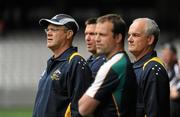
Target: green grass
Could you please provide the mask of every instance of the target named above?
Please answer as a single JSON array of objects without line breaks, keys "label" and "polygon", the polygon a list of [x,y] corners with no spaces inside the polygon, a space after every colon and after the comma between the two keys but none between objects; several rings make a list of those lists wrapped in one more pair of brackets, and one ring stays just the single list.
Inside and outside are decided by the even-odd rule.
[{"label": "green grass", "polygon": [[21,107],[16,107],[18,108],[15,107],[13,108],[0,108],[0,117],[32,117],[32,108],[31,108],[23,107],[25,108]]}]

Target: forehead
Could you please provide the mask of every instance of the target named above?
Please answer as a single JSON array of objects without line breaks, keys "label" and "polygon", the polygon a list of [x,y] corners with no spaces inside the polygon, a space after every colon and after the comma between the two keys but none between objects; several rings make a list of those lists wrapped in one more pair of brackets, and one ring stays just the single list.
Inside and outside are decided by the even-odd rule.
[{"label": "forehead", "polygon": [[86,31],[88,29],[95,29],[96,28],[96,24],[90,24],[86,25],[86,29],[85,27]]},{"label": "forehead", "polygon": [[98,22],[96,26],[96,31],[112,31],[113,26],[111,22],[106,21],[106,22],[101,23],[103,22]]},{"label": "forehead", "polygon": [[64,27],[66,26],[60,25],[49,24],[48,27],[55,27],[56,28],[60,27]]},{"label": "forehead", "polygon": [[130,25],[129,32],[129,33],[134,32],[139,33],[143,33],[145,31],[145,27],[146,25],[144,21],[143,20],[139,20],[134,22]]}]

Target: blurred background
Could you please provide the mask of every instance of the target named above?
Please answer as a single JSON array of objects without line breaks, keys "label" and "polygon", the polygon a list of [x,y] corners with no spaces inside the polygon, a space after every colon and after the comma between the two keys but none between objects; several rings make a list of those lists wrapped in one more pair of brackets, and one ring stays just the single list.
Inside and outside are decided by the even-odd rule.
[{"label": "blurred background", "polygon": [[27,0],[23,2],[19,0],[14,1],[10,0],[1,0],[0,3],[0,117],[31,117],[32,111],[33,106],[37,89],[38,82],[41,74],[45,68],[47,59],[51,56],[51,52],[46,47],[46,36],[43,30],[39,26],[38,22],[40,18],[50,18],[56,14],[63,13],[68,14],[72,16],[76,19],[80,26],[80,30],[77,34],[74,41],[74,45],[79,47],[79,51],[86,59],[89,55],[86,49],[83,32],[84,30],[84,23],[86,19],[92,17],[97,17],[109,13],[116,13],[122,15],[126,22],[129,27],[133,19],[140,17],[147,17],[151,18],[155,20],[159,26],[161,30],[160,40],[157,46],[157,51],[160,52],[162,44],[166,42],[171,42],[175,44],[178,49],[178,54],[180,50],[179,43],[180,45],[180,8],[177,0],[147,0],[149,1],[141,0],[91,0],[87,1],[73,0],[45,0],[27,1]]}]

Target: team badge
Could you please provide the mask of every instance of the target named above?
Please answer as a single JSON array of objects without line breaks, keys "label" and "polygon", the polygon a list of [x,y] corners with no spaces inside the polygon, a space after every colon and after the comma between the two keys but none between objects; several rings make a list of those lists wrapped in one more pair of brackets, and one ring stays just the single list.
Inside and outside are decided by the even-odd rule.
[{"label": "team badge", "polygon": [[59,80],[60,78],[61,73],[58,69],[51,75],[51,79],[54,80]]}]

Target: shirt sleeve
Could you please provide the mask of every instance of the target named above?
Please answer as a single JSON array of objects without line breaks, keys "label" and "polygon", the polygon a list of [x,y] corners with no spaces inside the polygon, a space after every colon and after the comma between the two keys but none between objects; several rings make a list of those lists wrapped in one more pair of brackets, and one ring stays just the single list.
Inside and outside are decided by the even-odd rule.
[{"label": "shirt sleeve", "polygon": [[84,93],[90,85],[91,83],[92,78],[91,71],[87,63],[82,57],[78,56],[76,56],[76,58],[75,56],[71,62],[71,67],[69,71],[70,71],[69,76],[70,74],[70,78],[68,82],[69,82],[68,87],[68,91],[71,101],[71,116],[74,117],[80,117],[80,115],[78,111],[78,102],[80,98]]},{"label": "shirt sleeve", "polygon": [[108,67],[107,64],[104,64],[99,70],[95,78],[95,80],[92,84],[88,89],[86,92],[86,96],[87,95],[101,102],[101,101],[106,98],[103,97],[105,97],[111,93],[113,92],[113,91],[117,86],[119,82],[118,76],[113,69],[110,68],[112,67]]},{"label": "shirt sleeve", "polygon": [[145,112],[147,116],[148,117],[168,117],[170,116],[169,111],[169,79],[166,71],[162,65],[156,62],[151,62],[147,67],[145,70],[146,73],[144,77],[145,77],[144,86],[144,97],[145,108]]}]

